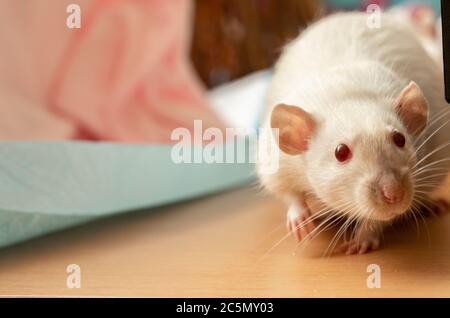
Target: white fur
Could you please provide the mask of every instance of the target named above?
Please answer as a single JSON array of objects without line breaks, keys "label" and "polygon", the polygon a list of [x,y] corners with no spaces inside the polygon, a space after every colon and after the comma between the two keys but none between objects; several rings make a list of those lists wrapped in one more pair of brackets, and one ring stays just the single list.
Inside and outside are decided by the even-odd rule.
[{"label": "white fur", "polygon": [[[269,191],[283,198],[291,198],[302,193],[312,194],[323,203],[336,209],[346,203],[352,206],[353,213],[367,216],[377,209],[361,188],[361,184],[368,182],[389,169],[395,169],[409,175],[411,166],[406,161],[415,150],[413,146],[414,138],[408,135],[393,106],[395,100],[405,86],[411,81],[416,82],[422,90],[430,106],[430,118],[447,106],[444,99],[443,74],[438,64],[428,54],[411,26],[403,22],[399,23],[387,14],[382,15],[381,28],[373,30],[367,26],[368,15],[361,13],[341,13],[324,18],[307,29],[297,38],[287,45],[275,68],[275,73],[267,96],[265,125],[269,126],[270,111],[275,105],[282,103],[298,106],[311,113],[318,125],[316,132],[309,142],[309,149],[304,154],[293,156],[281,153],[278,172],[272,174],[259,170],[260,181]],[[355,150],[354,157],[347,165],[339,164],[334,157],[334,149],[340,142],[350,143]],[[393,128],[407,135],[407,147],[403,150],[394,148],[388,134]],[[449,141],[450,132],[448,124],[427,143],[428,150]],[[450,156],[448,150],[437,154],[430,159],[434,160]],[[422,151],[415,160],[420,160]]]}]

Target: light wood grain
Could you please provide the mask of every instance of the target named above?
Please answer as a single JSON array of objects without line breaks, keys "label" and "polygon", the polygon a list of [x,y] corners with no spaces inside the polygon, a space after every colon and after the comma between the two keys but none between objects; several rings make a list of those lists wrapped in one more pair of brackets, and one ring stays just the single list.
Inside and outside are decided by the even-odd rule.
[{"label": "light wood grain", "polygon": [[[326,234],[314,241],[302,252],[290,237],[263,257],[276,242],[286,234],[284,226],[285,209],[281,203],[247,188],[203,199],[150,211],[131,213],[99,221],[0,250],[0,295],[116,296],[149,296],[170,297],[174,296],[261,297],[282,296],[289,297],[322,296],[329,297],[352,296],[360,297],[403,296],[450,296],[450,218],[446,216],[427,220],[427,227],[422,225],[418,234],[415,225],[397,227],[387,233],[386,242],[381,250],[361,256],[334,256],[322,259],[321,254],[328,245],[331,236]],[[82,289],[67,289],[66,284],[66,265],[73,263],[81,265]],[[381,289],[368,289],[366,283],[368,265],[374,263],[381,266]]]}]

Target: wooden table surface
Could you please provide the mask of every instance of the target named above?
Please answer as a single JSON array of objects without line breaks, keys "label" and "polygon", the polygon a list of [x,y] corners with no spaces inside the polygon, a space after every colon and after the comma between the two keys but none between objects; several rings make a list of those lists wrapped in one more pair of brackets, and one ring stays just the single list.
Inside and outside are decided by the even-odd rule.
[{"label": "wooden table surface", "polygon": [[[285,209],[281,203],[263,195],[253,188],[243,188],[226,193],[150,211],[140,211],[98,221],[0,250],[0,295],[107,296],[211,297],[335,297],[450,296],[450,216],[428,219],[426,228],[422,223],[419,234],[415,225],[396,227],[387,233],[385,244],[381,250],[364,255],[352,256],[336,255],[326,258],[320,257],[330,241],[331,233],[320,236],[303,250],[296,248],[296,244],[290,236],[275,248],[271,249],[286,233],[284,225]],[[81,289],[69,289],[66,285],[68,264],[78,264],[81,269]],[[366,286],[368,264],[378,264],[381,270],[381,289],[371,289]]]}]

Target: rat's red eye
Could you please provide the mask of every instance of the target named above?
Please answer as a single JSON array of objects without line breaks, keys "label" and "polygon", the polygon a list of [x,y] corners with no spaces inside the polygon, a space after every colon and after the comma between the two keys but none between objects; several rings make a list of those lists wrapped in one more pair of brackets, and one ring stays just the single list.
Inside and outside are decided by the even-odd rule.
[{"label": "rat's red eye", "polygon": [[403,148],[405,146],[406,140],[404,136],[404,135],[397,131],[394,131],[392,135],[392,138],[394,142],[399,148]]},{"label": "rat's red eye", "polygon": [[339,144],[335,150],[335,156],[338,161],[343,162],[347,160],[351,157],[351,151],[349,147],[345,144]]}]

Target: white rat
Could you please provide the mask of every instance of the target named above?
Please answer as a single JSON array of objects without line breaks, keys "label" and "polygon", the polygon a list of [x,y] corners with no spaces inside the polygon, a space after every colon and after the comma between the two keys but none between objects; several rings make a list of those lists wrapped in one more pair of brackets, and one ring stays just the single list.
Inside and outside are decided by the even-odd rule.
[{"label": "white rat", "polygon": [[[265,126],[279,131],[272,134],[271,143],[279,147],[279,156],[273,155],[270,160],[278,160],[279,167],[276,172],[266,170],[259,164],[258,172],[262,185],[271,192],[288,201],[287,225],[290,231],[300,240],[312,234],[319,216],[344,218],[355,226],[352,235],[341,247],[347,254],[362,253],[379,248],[384,227],[402,216],[414,217],[420,206],[431,207],[435,201],[429,195],[446,176],[450,154],[450,147],[447,143],[450,138],[449,109],[444,99],[443,75],[438,63],[431,58],[410,25],[398,22],[388,14],[382,14],[379,28],[372,28],[366,13],[339,13],[320,20],[305,30],[301,35],[286,46],[277,64],[267,98]],[[319,202],[323,208],[312,216],[311,202]]]}]

